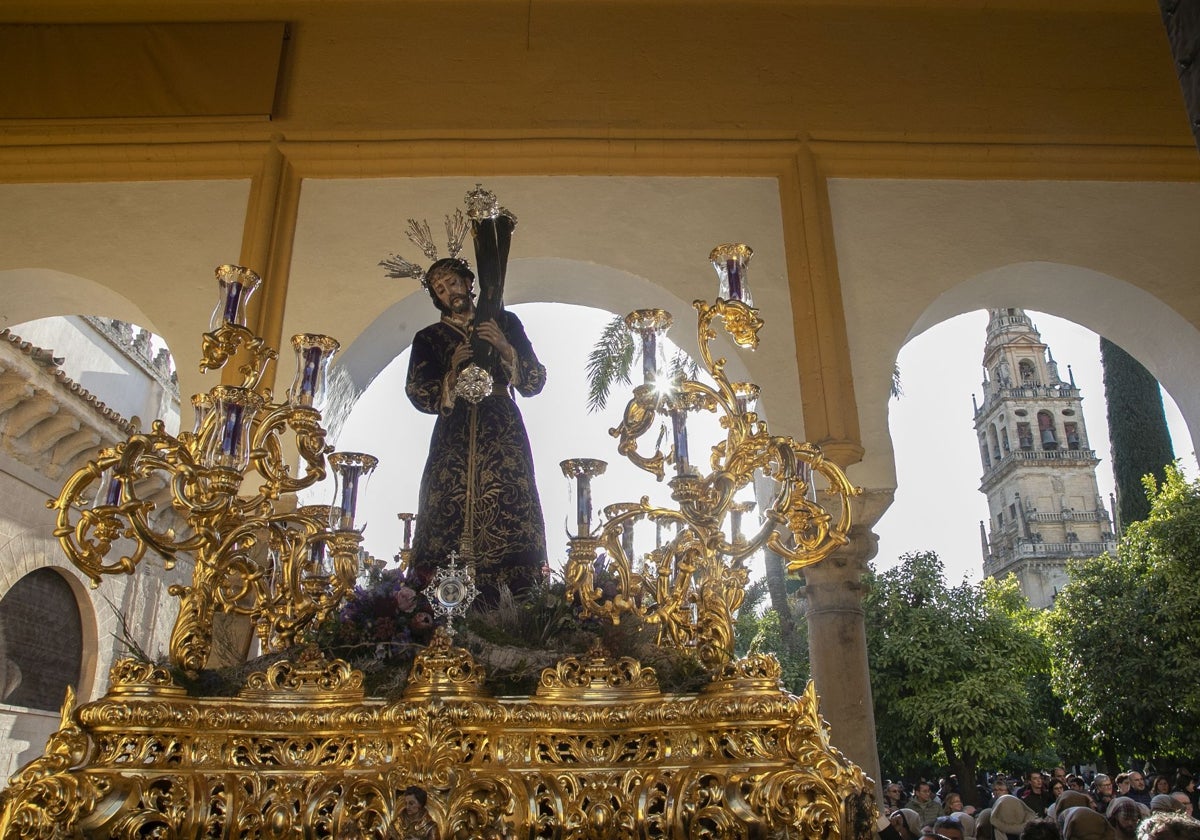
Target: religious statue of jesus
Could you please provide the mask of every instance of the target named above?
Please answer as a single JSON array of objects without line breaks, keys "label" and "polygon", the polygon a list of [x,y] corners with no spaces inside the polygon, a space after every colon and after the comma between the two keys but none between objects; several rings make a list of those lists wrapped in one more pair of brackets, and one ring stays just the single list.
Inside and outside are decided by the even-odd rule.
[{"label": "religious statue of jesus", "polygon": [[[417,585],[424,587],[435,570],[454,549],[476,564],[476,581],[483,600],[495,600],[502,584],[518,594],[540,579],[546,560],[544,527],[529,440],[513,393],[529,397],[541,392],[547,376],[517,316],[501,308],[494,318],[477,323],[473,292],[474,275],[464,260],[448,257],[432,264],[423,281],[442,317],[414,338],[406,387],[407,396],[418,410],[437,415],[420,489],[418,515],[409,568]],[[471,338],[483,339],[494,351],[487,372],[491,376],[492,388],[475,402],[460,394],[464,370],[477,361]]]}]

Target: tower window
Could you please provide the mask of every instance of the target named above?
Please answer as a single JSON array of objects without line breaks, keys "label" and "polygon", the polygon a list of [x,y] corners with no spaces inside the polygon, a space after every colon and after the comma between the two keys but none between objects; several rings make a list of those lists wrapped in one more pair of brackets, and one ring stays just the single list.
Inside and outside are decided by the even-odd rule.
[{"label": "tower window", "polygon": [[1033,449],[1033,438],[1031,430],[1031,424],[1027,422],[1018,422],[1017,427],[1018,445],[1021,450],[1025,451],[1029,451]]},{"label": "tower window", "polygon": [[1045,410],[1038,413],[1038,420],[1041,443],[1043,450],[1058,450],[1058,444],[1054,420],[1051,414]]},{"label": "tower window", "polygon": [[995,460],[999,461],[1002,457],[998,442],[998,438],[995,425],[988,426],[988,438],[989,448]]},{"label": "tower window", "polygon": [[1064,434],[1066,441],[1068,450],[1079,450],[1081,446],[1080,436],[1079,436],[1077,423],[1072,422],[1064,423]]},{"label": "tower window", "polygon": [[1023,385],[1028,386],[1037,384],[1036,377],[1036,370],[1032,361],[1025,359],[1021,359],[1018,364],[1020,378]]},{"label": "tower window", "polygon": [[1001,444],[1003,452],[1006,454],[1011,451],[1008,431],[1007,427],[1001,427]]}]

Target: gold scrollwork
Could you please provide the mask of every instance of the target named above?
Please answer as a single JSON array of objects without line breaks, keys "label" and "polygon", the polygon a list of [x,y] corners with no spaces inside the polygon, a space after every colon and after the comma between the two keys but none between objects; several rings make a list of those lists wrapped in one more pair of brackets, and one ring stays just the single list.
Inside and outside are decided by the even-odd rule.
[{"label": "gold scrollwork", "polygon": [[[573,538],[564,575],[570,595],[587,614],[618,622],[622,615],[632,615],[659,627],[659,642],[693,652],[708,669],[717,671],[733,658],[733,621],[748,582],[747,558],[765,546],[782,555],[793,572],[819,561],[847,542],[851,521],[850,498],[859,492],[836,465],[825,460],[818,446],[771,434],[745,400],[757,390],[751,383],[730,383],[725,373],[726,360],[712,355],[711,344],[717,335],[713,325],[718,318],[737,346],[755,348],[763,322],[756,311],[739,300],[718,299],[714,304],[695,301],[700,357],[716,387],[691,379],[676,379],[663,394],[649,384],[636,387],[620,426],[610,431],[619,438],[618,451],[638,466],[662,478],[667,459],[676,460],[677,475],[670,483],[675,510],[647,503],[610,505],[598,534]],[[653,427],[658,414],[716,411],[726,438],[712,447],[708,474],[702,474],[675,453],[639,454],[638,440]],[[753,482],[758,473],[777,483],[775,498],[765,507],[758,532],[746,538],[724,534],[725,519],[737,508],[736,494]],[[628,557],[620,535],[642,518],[676,527],[675,537],[641,558]],[[813,478],[822,475],[836,510],[833,514],[815,500]],[[605,563],[597,569],[597,549],[603,548]]]}]

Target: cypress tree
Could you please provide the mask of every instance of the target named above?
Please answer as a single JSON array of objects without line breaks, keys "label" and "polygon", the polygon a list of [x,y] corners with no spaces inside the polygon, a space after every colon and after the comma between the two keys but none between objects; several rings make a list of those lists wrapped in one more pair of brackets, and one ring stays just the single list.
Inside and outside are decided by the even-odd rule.
[{"label": "cypress tree", "polygon": [[1151,508],[1142,481],[1142,477],[1150,473],[1161,486],[1165,477],[1165,468],[1175,460],[1166,420],[1159,384],[1152,374],[1140,363],[1116,344],[1102,337],[1100,343],[1113,472],[1116,487],[1117,519],[1122,531],[1134,522],[1147,519]]}]

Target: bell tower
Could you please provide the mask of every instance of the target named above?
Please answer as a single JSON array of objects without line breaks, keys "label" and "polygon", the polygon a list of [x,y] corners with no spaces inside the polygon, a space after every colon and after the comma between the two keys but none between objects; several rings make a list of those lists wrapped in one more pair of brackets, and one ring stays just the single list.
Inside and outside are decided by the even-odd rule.
[{"label": "bell tower", "polygon": [[980,490],[987,496],[990,520],[981,530],[985,575],[1000,578],[1014,573],[1032,607],[1048,608],[1067,579],[1067,560],[1085,558],[1117,549],[1111,519],[1099,494],[1094,468],[1099,462],[1089,443],[1079,391],[1070,375],[1064,383],[1048,346],[1023,309],[990,309],[984,356],[983,403],[975,405],[974,420],[984,470]]}]

